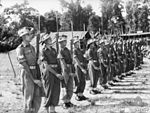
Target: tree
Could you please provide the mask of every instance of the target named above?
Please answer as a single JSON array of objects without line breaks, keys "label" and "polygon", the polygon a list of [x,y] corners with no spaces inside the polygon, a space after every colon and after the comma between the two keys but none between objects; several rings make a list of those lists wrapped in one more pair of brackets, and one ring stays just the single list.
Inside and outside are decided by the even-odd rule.
[{"label": "tree", "polygon": [[139,13],[138,4],[136,2],[130,1],[128,2],[127,3],[126,7],[127,17],[126,18],[127,22],[129,29],[128,27],[129,32],[135,32],[138,28],[138,17]]},{"label": "tree", "polygon": [[91,5],[87,5],[87,6],[83,8],[83,15],[82,20],[83,18],[83,23],[85,26],[85,28],[87,28],[89,23],[87,22],[89,22],[89,18],[94,15],[96,14],[94,13]]},{"label": "tree", "polygon": [[86,27],[88,24],[88,20],[90,16],[95,14],[94,12],[93,14],[92,7],[89,5],[87,5],[87,6],[83,8],[81,5],[81,0],[77,0],[75,1],[71,0],[71,2],[70,3],[64,0],[60,0],[60,2],[63,8],[68,10],[67,11],[67,12],[64,13],[61,20],[62,25],[61,28],[62,32],[64,30],[71,30],[71,20],[73,23],[73,30],[78,31],[85,29],[83,28],[83,24],[85,24]]},{"label": "tree", "polygon": [[88,29],[89,31],[93,31],[94,33],[94,34],[98,31],[99,31],[100,26],[101,22],[101,18],[98,16],[94,15],[90,17],[89,20]]},{"label": "tree", "polygon": [[[1,19],[2,23],[1,24],[1,30],[0,47],[1,48],[0,52],[6,52],[16,48],[21,42],[21,40],[18,36],[17,31],[21,28],[25,26],[27,26],[37,28],[38,18],[38,11],[35,9],[27,6],[27,5],[26,1],[25,3],[21,4],[20,5],[16,4],[14,6],[5,9]],[[41,28],[43,28],[42,26],[44,25],[44,21],[42,19],[41,24]]]},{"label": "tree", "polygon": [[125,25],[125,21],[122,15],[123,6],[121,2],[121,0],[101,0],[101,5],[102,21],[102,31],[108,31],[110,33],[114,33],[116,29],[119,33],[120,32],[124,31]]},{"label": "tree", "polygon": [[127,31],[131,32],[142,31],[147,32],[145,31],[149,31],[149,22],[148,15],[150,14],[149,9],[149,2],[145,0],[141,1],[141,0],[136,1],[136,0],[132,1],[127,2],[126,7],[127,15],[126,19],[127,18],[128,29],[130,29]]},{"label": "tree", "polygon": [[143,5],[141,9],[139,9],[139,13],[138,18],[139,22],[138,23],[138,30],[145,32],[148,32],[149,30],[149,22],[147,21],[149,21],[148,17],[149,13],[149,9],[147,5]]},{"label": "tree", "polygon": [[57,13],[58,26],[58,30],[60,28],[59,19],[60,21],[61,14],[57,12],[53,11],[47,12],[44,16],[40,15],[39,14],[38,10],[37,10],[33,8],[28,6],[28,0],[24,0],[24,3],[22,4],[15,4],[14,6],[7,8],[4,10],[4,14],[0,19],[1,22],[0,25],[1,36],[0,41],[0,48],[5,49],[0,51],[4,51],[8,51],[16,48],[21,42],[20,38],[18,36],[17,31],[21,28],[26,26],[30,27],[34,27],[37,31],[38,30],[39,18],[40,16],[40,31],[43,32],[47,31],[47,33],[54,32],[55,32],[57,31],[56,16]]},{"label": "tree", "polygon": [[63,14],[60,20],[61,26],[60,31],[70,31],[71,29],[71,22],[70,15],[66,12],[64,13]]},{"label": "tree", "polygon": [[[44,16],[46,20],[45,22],[45,26],[48,33],[51,32],[56,32],[57,30],[57,23],[58,25],[58,30],[59,30],[61,26],[60,27],[60,22],[61,14],[57,12],[52,10],[53,11],[47,12],[45,13]],[[56,18],[56,16],[57,16],[57,17]]]}]

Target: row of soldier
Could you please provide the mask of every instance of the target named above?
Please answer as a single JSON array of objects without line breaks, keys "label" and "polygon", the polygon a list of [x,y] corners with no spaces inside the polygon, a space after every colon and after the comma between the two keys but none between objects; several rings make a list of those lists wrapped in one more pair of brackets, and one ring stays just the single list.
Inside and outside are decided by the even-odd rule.
[{"label": "row of soldier", "polygon": [[[95,90],[96,85],[98,81],[99,80],[100,85],[105,89],[109,89],[109,86],[113,86],[114,84],[114,82],[118,82],[121,79],[127,75],[131,74],[131,70],[139,69],[140,68],[140,64],[143,63],[142,43],[142,40],[136,39],[138,40],[130,40],[132,39],[126,40],[122,40],[121,38],[117,40],[113,39],[107,40],[109,39],[101,39],[98,42],[99,38],[95,43],[95,39],[91,39],[90,39],[88,43],[87,43],[89,47],[92,42],[93,43],[92,48],[88,47],[86,58],[89,60],[88,66],[92,61],[91,65],[95,64],[94,67],[99,67],[97,68],[90,68],[90,65],[88,69],[89,71],[89,75],[91,82],[92,84],[93,82],[93,89],[91,92],[92,94],[101,93],[100,91]],[[96,76],[96,78],[94,78],[96,74],[101,76]],[[90,52],[91,50],[91,56],[90,54],[89,50]],[[92,55],[92,59],[91,57]]]},{"label": "row of soldier", "polygon": [[[25,113],[37,113],[41,105],[41,98],[44,92],[45,101],[44,103],[47,113],[56,113],[55,108],[58,105],[60,96],[60,91],[61,87],[64,91],[62,98],[63,102],[63,108],[69,108],[75,106],[71,103],[71,99],[74,91],[76,95],[75,99],[78,101],[88,100],[88,98],[83,95],[85,88],[87,75],[90,80],[90,89],[89,93],[93,95],[100,94],[101,90],[96,86],[99,84],[105,89],[109,89],[109,87],[114,85],[114,82],[118,82],[121,79],[126,76],[126,74],[135,68],[139,67],[143,60],[143,56],[141,50],[141,45],[139,40],[135,41],[136,40],[119,40],[115,41],[114,39],[109,40],[105,39],[94,39],[92,38],[87,41],[87,47],[84,53],[80,48],[80,42],[76,35],[73,41],[74,48],[72,55],[70,50],[66,47],[67,41],[67,36],[65,35],[58,36],[58,42],[60,47],[58,55],[56,51],[52,46],[53,45],[52,40],[49,34],[44,34],[42,37],[41,44],[44,46],[41,52],[42,53],[40,59],[40,67],[38,63],[37,64],[35,49],[30,43],[35,34],[33,34],[33,29],[25,27],[18,31],[19,36],[23,39],[22,45],[21,43],[16,50],[17,52],[17,58],[20,65],[21,70],[21,74],[23,89]],[[74,81],[76,87],[74,90]]]}]

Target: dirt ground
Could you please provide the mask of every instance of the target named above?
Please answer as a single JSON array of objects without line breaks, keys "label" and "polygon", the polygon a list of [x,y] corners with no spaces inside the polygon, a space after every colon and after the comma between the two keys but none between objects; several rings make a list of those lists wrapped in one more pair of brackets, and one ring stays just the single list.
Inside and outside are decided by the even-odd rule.
[{"label": "dirt ground", "polygon": [[[120,82],[116,83],[110,90],[103,90],[101,94],[94,96],[89,94],[88,87],[89,81],[87,81],[87,84],[86,89],[84,93],[86,96],[90,98],[90,101],[86,101],[78,102],[74,99],[75,95],[73,96],[72,101],[76,106],[76,107],[66,110],[64,110],[61,106],[61,102],[60,100],[60,105],[55,110],[59,113],[150,113],[150,60],[145,58],[144,60],[144,64],[142,65],[142,69],[133,72],[135,73],[130,76],[126,77],[125,79]],[[0,113],[23,113],[23,99],[22,95],[20,82],[19,77],[19,72],[16,59],[15,53],[14,51],[10,53],[15,69],[17,76],[16,80],[15,78],[14,80],[14,75],[9,61],[8,59],[8,55],[6,54],[0,54],[0,60],[1,58],[0,65]],[[46,113],[42,105],[41,106],[39,113]]]}]

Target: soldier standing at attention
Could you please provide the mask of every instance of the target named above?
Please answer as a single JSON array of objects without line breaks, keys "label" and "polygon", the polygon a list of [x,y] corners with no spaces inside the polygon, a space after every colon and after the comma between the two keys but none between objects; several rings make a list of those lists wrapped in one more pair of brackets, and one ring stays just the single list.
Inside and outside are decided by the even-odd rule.
[{"label": "soldier standing at attention", "polygon": [[[45,46],[42,51],[42,55],[41,57],[42,63],[41,68],[42,66],[42,78],[44,82],[43,82],[45,93],[46,99],[44,105],[47,111],[47,113],[56,113],[55,112],[55,106],[57,106],[59,101],[60,91],[60,80],[63,80],[63,76],[60,74],[61,72],[60,66],[57,59],[57,54],[56,50],[52,47],[52,41],[50,35],[46,34],[47,35],[44,35],[41,42],[43,43],[41,44],[45,44]],[[49,108],[50,108],[50,112],[49,112]]]},{"label": "soldier standing at attention", "polygon": [[118,79],[119,71],[119,65],[117,55],[117,48],[118,48],[117,44],[117,40],[116,40],[113,46],[114,50],[114,61],[115,67],[114,76],[114,80],[112,81],[117,82],[119,82],[119,77]]},{"label": "soldier standing at attention", "polygon": [[110,65],[109,69],[110,67],[109,74],[109,80],[108,85],[109,85],[113,86],[114,84],[113,85],[113,81],[115,77],[114,73],[115,75],[115,56],[114,49],[113,44],[114,46],[114,41],[115,40],[111,39],[109,49],[109,61],[110,59],[109,64],[110,62],[109,67]]},{"label": "soldier standing at attention", "polygon": [[104,55],[104,51],[105,47],[104,49],[105,43],[105,42],[101,40],[100,42],[99,40],[99,49],[97,50],[99,63],[100,65],[100,85],[103,86],[107,83],[106,70],[107,65],[105,63]]},{"label": "soldier standing at attention", "polygon": [[137,41],[135,39],[133,44],[134,56],[134,70],[138,69],[137,68],[138,60],[137,62],[138,56],[137,57],[138,53],[137,55],[138,51]]},{"label": "soldier standing at attention", "polygon": [[119,72],[118,73],[120,79],[121,77],[121,75],[123,71],[123,65],[122,52],[122,43],[120,38],[118,41],[117,51],[117,55],[119,68]]},{"label": "soldier standing at attention", "polygon": [[17,54],[17,58],[20,65],[21,71],[21,76],[23,88],[24,103],[25,111],[23,112],[28,113],[37,113],[40,107],[41,103],[40,87],[42,86],[41,80],[38,80],[38,75],[36,57],[35,49],[34,48],[30,43],[33,37],[33,35],[31,33],[31,29],[25,27],[21,29],[18,32],[19,37],[23,39],[23,42],[18,46],[16,50]]},{"label": "soldier standing at attention", "polygon": [[100,73],[100,71],[98,59],[97,49],[95,41],[95,39],[89,39],[87,43],[87,47],[88,49],[86,53],[86,57],[88,61],[89,59],[88,66],[88,70],[91,86],[90,94],[94,94],[93,95],[101,93],[97,88],[97,83],[99,79]]},{"label": "soldier standing at attention", "polygon": [[102,83],[102,87],[105,89],[109,89],[108,79],[109,75],[110,68],[109,55],[109,44],[110,44],[108,40],[105,39],[105,45],[104,45],[102,53],[103,53],[103,62],[104,60],[103,65],[103,70],[102,68],[103,72],[103,75],[104,79]]},{"label": "soldier standing at attention", "polygon": [[63,92],[65,93],[62,100],[63,100],[64,104],[63,102],[63,106],[65,109],[68,108],[73,107],[73,105],[70,101],[72,97],[73,93],[73,78],[75,74],[74,75],[73,65],[73,61],[71,56],[71,52],[69,50],[66,46],[67,42],[67,36],[65,35],[61,35],[60,37],[59,35],[59,39],[58,41],[60,46],[60,50],[58,56],[57,56],[60,62],[61,66],[61,71],[63,72],[61,72],[64,77],[64,79],[62,83],[62,87],[65,91]]},{"label": "soldier standing at attention", "polygon": [[83,94],[85,88],[86,82],[86,72],[87,74],[86,67],[86,62],[87,62],[83,55],[84,55],[82,51],[80,50],[79,45],[80,47],[79,43],[80,43],[78,38],[77,36],[75,40],[74,38],[73,44],[74,42],[74,56],[75,66],[75,70],[77,77],[77,88],[75,92],[77,94],[76,99],[78,101],[87,100],[87,96],[86,98]]},{"label": "soldier standing at attention", "polygon": [[122,44],[123,48],[122,52],[123,62],[123,75],[126,76],[126,72],[127,64],[127,52],[126,54],[127,50],[127,44],[125,39],[123,42],[123,46]]}]

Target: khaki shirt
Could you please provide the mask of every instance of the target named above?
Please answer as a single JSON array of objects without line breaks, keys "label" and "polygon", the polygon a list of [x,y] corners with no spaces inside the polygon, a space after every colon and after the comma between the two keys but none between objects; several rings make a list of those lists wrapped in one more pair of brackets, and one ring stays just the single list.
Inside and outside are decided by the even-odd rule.
[{"label": "khaki shirt", "polygon": [[62,49],[61,49],[57,57],[59,59],[64,59],[65,63],[68,64],[72,64],[73,62],[71,55],[71,53],[67,47],[66,47]]},{"label": "khaki shirt", "polygon": [[28,44],[30,45],[26,45],[22,44],[18,46],[16,50],[17,54],[17,59],[20,65],[21,64],[24,62],[25,62],[30,66],[35,66],[36,64],[36,55],[34,47],[32,45]]},{"label": "khaki shirt", "polygon": [[82,51],[78,48],[75,48],[73,52],[73,56],[74,58],[77,57],[80,62],[84,64],[88,63],[87,62],[84,56],[82,55],[84,55]]}]

